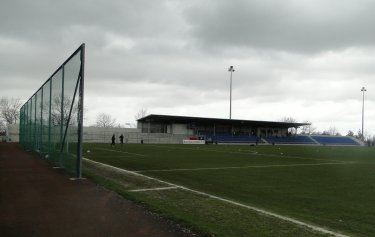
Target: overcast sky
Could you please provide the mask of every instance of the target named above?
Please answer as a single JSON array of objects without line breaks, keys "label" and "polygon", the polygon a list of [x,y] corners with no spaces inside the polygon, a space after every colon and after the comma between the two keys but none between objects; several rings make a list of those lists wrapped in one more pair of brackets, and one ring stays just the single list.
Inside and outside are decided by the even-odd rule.
[{"label": "overcast sky", "polygon": [[349,129],[356,133],[361,127],[362,85],[368,89],[365,95],[365,131],[375,135],[375,1],[367,0],[172,0],[96,0],[66,0],[62,1],[40,0],[2,0],[0,11],[0,97],[14,97],[26,101],[82,42],[86,43],[86,59],[85,90],[86,124],[94,124],[97,115],[102,112],[110,114],[121,124],[134,123],[134,115],[142,108],[153,114],[161,114],[229,118],[229,66],[234,65],[232,118],[239,119],[277,121],[284,117],[294,117],[298,122],[311,121],[320,132],[334,126],[345,135]]}]

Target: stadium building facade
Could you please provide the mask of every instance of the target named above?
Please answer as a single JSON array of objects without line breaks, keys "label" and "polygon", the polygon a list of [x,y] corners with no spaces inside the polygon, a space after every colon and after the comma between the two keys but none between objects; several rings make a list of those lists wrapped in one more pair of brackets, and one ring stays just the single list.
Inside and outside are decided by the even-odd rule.
[{"label": "stadium building facade", "polygon": [[267,137],[286,137],[292,135],[288,133],[289,128],[295,128],[295,130],[304,125],[309,125],[309,123],[296,123],[282,122],[262,121],[248,120],[228,119],[212,118],[196,117],[160,115],[151,114],[138,120],[138,129],[140,129],[142,133],[162,133],[175,135],[200,136],[211,139],[226,136],[231,136],[240,140],[246,137],[258,138]]}]

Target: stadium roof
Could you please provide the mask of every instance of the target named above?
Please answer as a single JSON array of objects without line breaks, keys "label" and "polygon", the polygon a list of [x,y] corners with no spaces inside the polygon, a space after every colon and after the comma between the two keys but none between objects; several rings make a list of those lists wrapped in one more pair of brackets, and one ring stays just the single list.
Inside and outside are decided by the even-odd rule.
[{"label": "stadium roof", "polygon": [[298,123],[284,122],[264,121],[248,120],[228,119],[216,118],[194,117],[182,116],[164,115],[160,115],[152,114],[139,119],[136,121],[143,122],[148,122],[171,123],[187,123],[210,124],[223,124],[242,125],[246,125],[260,127],[276,127],[283,128],[298,127],[306,125],[310,125],[310,123]]}]

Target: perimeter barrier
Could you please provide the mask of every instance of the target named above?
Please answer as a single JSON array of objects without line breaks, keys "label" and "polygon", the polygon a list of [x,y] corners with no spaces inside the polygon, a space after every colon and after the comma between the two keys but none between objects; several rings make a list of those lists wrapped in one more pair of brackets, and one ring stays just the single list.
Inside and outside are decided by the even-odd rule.
[{"label": "perimeter barrier", "polygon": [[20,109],[20,131],[19,142],[24,148],[38,153],[58,167],[65,168],[68,172],[73,173],[79,178],[81,177],[81,169],[83,126],[83,106],[84,84],[85,44],[82,44],[48,79],[31,97]]}]

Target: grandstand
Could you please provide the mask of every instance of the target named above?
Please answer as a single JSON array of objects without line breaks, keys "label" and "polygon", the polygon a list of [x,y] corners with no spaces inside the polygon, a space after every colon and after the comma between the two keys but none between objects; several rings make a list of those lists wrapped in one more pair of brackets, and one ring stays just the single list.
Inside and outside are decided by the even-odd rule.
[{"label": "grandstand", "polygon": [[264,121],[249,120],[227,119],[215,118],[195,117],[151,114],[142,118],[138,119],[138,128],[142,129],[142,132],[148,132],[179,133],[183,132],[185,133],[210,132],[214,134],[225,133],[233,133],[231,134],[241,133],[246,134],[251,133],[258,136],[283,135],[287,135],[288,128],[297,128],[305,125],[309,125],[309,123],[296,123],[286,122]]},{"label": "grandstand", "polygon": [[[226,119],[215,118],[193,117],[182,116],[158,115],[151,114],[138,120],[138,130],[142,133],[141,137],[152,138],[147,141],[154,143],[153,141],[157,141],[156,137],[174,137],[175,139],[163,140],[175,143],[182,143],[181,139],[199,140],[203,140],[207,143],[236,144],[263,144],[320,145],[362,145],[361,142],[351,137],[313,135],[315,136],[290,134],[289,128],[295,128],[295,132],[300,126],[311,125],[308,123],[295,123],[285,122],[263,121],[248,120]],[[157,140],[162,142],[162,139]]]},{"label": "grandstand", "polygon": [[151,114],[138,120],[138,129],[140,129],[142,133],[161,133],[177,135],[196,136],[201,136],[213,140],[233,142],[250,141],[255,142],[263,137],[271,137],[275,136],[280,137],[284,137],[289,136],[288,129],[293,128],[297,129],[299,126],[310,125],[307,123],[273,122],[269,121],[241,120],[233,119],[207,118],[201,117],[174,116],[168,115],[155,115]]}]

